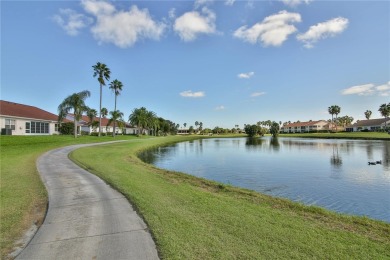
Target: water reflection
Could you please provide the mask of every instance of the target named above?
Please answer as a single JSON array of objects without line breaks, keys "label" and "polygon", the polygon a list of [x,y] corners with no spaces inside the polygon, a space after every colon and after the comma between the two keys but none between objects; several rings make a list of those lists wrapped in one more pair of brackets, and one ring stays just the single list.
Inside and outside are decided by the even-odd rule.
[{"label": "water reflection", "polygon": [[334,166],[336,168],[340,168],[342,165],[342,159],[340,155],[339,154],[339,149],[337,145],[333,145],[332,149],[333,151],[330,161],[332,166]]},{"label": "water reflection", "polygon": [[[254,190],[276,196],[284,197],[304,203],[326,207],[337,211],[369,216],[390,222],[390,141],[327,140],[292,138],[280,138],[263,137],[257,138],[208,139],[180,143],[164,147],[155,148],[140,155],[141,159],[158,167],[172,170],[185,172],[197,176]],[[366,162],[382,160],[382,164],[369,166]]]}]

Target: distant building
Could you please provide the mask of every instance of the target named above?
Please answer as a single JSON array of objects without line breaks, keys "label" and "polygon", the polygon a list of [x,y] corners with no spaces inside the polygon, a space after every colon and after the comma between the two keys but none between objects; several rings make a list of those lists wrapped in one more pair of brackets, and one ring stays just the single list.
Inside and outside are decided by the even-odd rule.
[{"label": "distant building", "polygon": [[0,126],[2,134],[13,135],[45,135],[58,134],[58,126],[59,128],[58,120],[58,116],[56,115],[36,107],[7,101],[0,100]]},{"label": "distant building", "polygon": [[379,119],[374,119],[364,120],[360,120],[350,126],[346,128],[346,131],[351,132],[355,132],[364,130],[369,131],[376,131],[380,129],[385,129],[385,125],[388,127],[390,127],[390,119],[388,118],[381,118]]},{"label": "distant building", "polygon": [[317,121],[297,122],[288,124],[281,127],[281,133],[298,133],[317,132],[323,130],[328,130],[328,131],[332,130],[332,124],[327,121],[323,120],[319,120]]},{"label": "distant building", "polygon": [[[99,132],[99,127],[98,125],[94,127],[91,123],[89,117],[85,115],[83,115],[78,123],[79,128],[78,131],[80,134],[80,131],[87,133],[85,134],[90,134],[95,132]],[[127,123],[121,124],[117,122],[116,125],[116,129],[115,127],[116,134],[141,134],[141,129],[137,127],[132,126]],[[110,123],[108,118],[101,117],[101,121],[102,133],[112,133],[113,131],[114,123],[112,122]],[[72,123],[74,120],[74,114],[67,114],[66,119],[71,121]],[[143,134],[150,134],[151,131],[148,129],[142,129]],[[96,121],[99,122],[99,117],[94,117],[96,118],[93,118],[92,122]]]}]

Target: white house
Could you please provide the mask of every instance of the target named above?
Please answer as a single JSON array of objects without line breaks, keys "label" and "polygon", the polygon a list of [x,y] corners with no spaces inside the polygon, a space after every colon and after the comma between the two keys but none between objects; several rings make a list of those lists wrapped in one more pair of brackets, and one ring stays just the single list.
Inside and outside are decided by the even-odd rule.
[{"label": "white house", "polygon": [[299,133],[312,132],[316,132],[322,130],[331,130],[331,124],[327,121],[323,120],[319,120],[317,121],[297,122],[288,124],[281,127],[281,132],[284,133]]},{"label": "white house", "polygon": [[[96,133],[99,132],[99,127],[98,125],[94,127],[91,123],[89,118],[85,115],[83,115],[78,123],[78,124],[80,128],[78,131],[80,130],[89,134],[96,132]],[[141,129],[137,127],[132,126],[126,123],[124,124],[126,125],[121,126],[117,123],[115,128],[116,134],[141,134]],[[102,133],[112,133],[114,125],[113,122],[110,123],[108,118],[101,118]],[[74,114],[67,114],[66,119],[71,121],[72,123],[74,120]],[[142,134],[150,134],[150,131],[148,129],[144,129]],[[94,117],[96,118],[93,118],[92,122],[96,121],[99,122],[99,117]]]},{"label": "white house", "polygon": [[374,119],[364,120],[360,120],[355,123],[349,127],[346,128],[346,131],[351,132],[361,131],[364,130],[371,131],[375,131],[381,129],[385,129],[385,126],[390,127],[390,119],[388,118],[381,118],[379,119]]},{"label": "white house", "polygon": [[15,135],[44,135],[59,134],[58,129],[59,126],[58,121],[58,116],[56,115],[36,107],[7,101],[0,100],[0,126],[2,134]]}]

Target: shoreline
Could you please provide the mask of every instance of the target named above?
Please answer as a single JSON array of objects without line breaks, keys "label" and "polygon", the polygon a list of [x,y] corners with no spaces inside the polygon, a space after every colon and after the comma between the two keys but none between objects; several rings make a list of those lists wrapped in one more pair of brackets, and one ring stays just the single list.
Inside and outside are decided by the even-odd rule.
[{"label": "shoreline", "polygon": [[[126,196],[139,210],[150,227],[153,234],[157,241],[157,245],[161,245],[162,256],[166,256],[164,252],[172,250],[166,247],[167,242],[164,234],[160,234],[161,229],[166,230],[167,227],[156,224],[154,217],[149,215],[159,205],[153,205],[143,202],[138,202],[146,200],[139,191],[133,191],[141,188],[137,186],[130,188],[123,184],[134,181],[129,176],[136,174],[137,176],[148,175],[147,180],[143,180],[154,184],[153,180],[159,176],[164,180],[164,185],[177,184],[184,189],[183,193],[192,192],[193,188],[198,191],[196,196],[217,197],[222,196],[231,201],[231,204],[249,203],[248,207],[259,207],[259,211],[265,204],[268,207],[275,208],[275,213],[272,209],[270,214],[285,214],[289,215],[293,214],[300,221],[305,221],[309,220],[311,224],[331,226],[337,230],[341,227],[342,232],[349,233],[348,229],[354,230],[361,235],[362,228],[369,226],[374,229],[378,225],[382,227],[380,232],[386,236],[390,235],[390,223],[365,217],[350,215],[342,213],[338,213],[321,207],[304,205],[287,199],[274,197],[250,190],[236,187],[200,178],[184,173],[176,172],[160,169],[143,162],[139,159],[137,154],[154,146],[161,146],[176,142],[199,139],[199,136],[192,136],[188,137],[170,138],[168,140],[159,139],[159,141],[141,145],[126,152],[126,162],[136,166],[134,168],[118,172],[119,176],[105,175],[103,169],[85,156],[80,159],[79,156],[87,154],[84,149],[78,150],[72,153],[71,157],[76,159],[76,163],[92,171]],[[159,187],[155,187],[156,190],[152,190],[148,192],[162,192],[158,197],[165,197],[170,195]],[[123,150],[122,145],[115,145],[112,150]],[[385,239],[384,242],[390,246],[390,239]],[[154,213],[163,215],[162,209]],[[181,198],[173,197],[172,200],[175,201]],[[215,236],[208,232],[205,236]],[[160,199],[154,197],[151,201]],[[197,205],[190,205],[195,209]],[[322,220],[317,223],[316,219]],[[170,209],[172,206],[166,205]],[[222,224],[217,221],[217,225]],[[213,136],[213,138],[222,136]],[[175,211],[176,207],[171,209]],[[345,226],[351,226],[346,229]],[[92,152],[88,149],[88,153]],[[129,164],[128,167],[133,168]],[[173,218],[177,218],[175,214]],[[233,215],[232,218],[237,217]]]}]

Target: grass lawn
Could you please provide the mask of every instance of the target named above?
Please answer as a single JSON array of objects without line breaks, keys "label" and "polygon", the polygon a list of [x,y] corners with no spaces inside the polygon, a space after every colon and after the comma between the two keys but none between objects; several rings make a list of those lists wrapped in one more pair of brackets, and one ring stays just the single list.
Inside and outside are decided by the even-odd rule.
[{"label": "grass lawn", "polygon": [[336,133],[303,133],[285,134],[281,134],[278,136],[285,137],[297,137],[314,138],[318,138],[339,139],[357,139],[378,140],[390,140],[390,134],[386,133],[374,132],[340,132]]},{"label": "grass lawn", "polygon": [[163,170],[144,163],[135,155],[140,151],[149,147],[198,137],[181,137],[176,136],[141,140],[109,145],[102,147],[84,148],[74,151],[70,156],[80,165],[102,178],[125,195],[134,205],[147,223],[156,241],[160,256],[164,259],[390,259],[390,224],[365,218],[348,216],[334,213],[315,207],[309,207],[286,200],[274,198],[244,189],[240,189],[194,177],[181,173]]},{"label": "grass lawn", "polygon": [[[1,166],[0,172],[0,255],[2,260],[7,255],[12,248],[15,241],[35,222],[39,224],[43,220],[47,202],[47,194],[36,168],[36,159],[43,153],[49,150],[59,147],[74,144],[107,141],[112,141],[113,137],[95,137],[83,136],[76,139],[70,136],[1,136],[0,143]],[[130,139],[135,137],[127,137],[118,136],[114,139]]]}]

